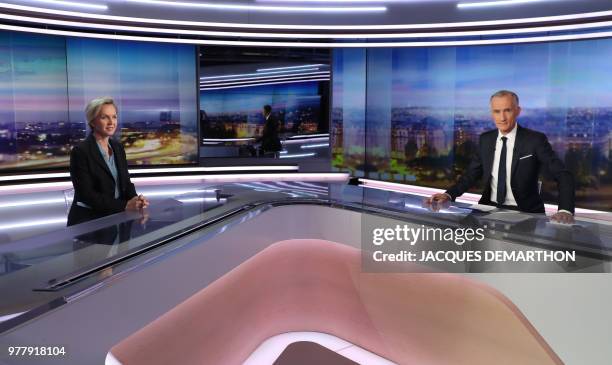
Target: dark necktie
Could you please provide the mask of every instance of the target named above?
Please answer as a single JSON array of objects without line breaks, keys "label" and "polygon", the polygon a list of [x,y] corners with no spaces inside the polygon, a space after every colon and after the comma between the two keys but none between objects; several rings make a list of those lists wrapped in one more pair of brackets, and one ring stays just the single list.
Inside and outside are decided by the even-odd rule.
[{"label": "dark necktie", "polygon": [[503,144],[500,155],[500,159],[498,172],[497,189],[497,203],[500,205],[504,204],[506,196],[507,191],[506,190],[506,162],[507,150],[506,145],[507,137],[501,137]]}]

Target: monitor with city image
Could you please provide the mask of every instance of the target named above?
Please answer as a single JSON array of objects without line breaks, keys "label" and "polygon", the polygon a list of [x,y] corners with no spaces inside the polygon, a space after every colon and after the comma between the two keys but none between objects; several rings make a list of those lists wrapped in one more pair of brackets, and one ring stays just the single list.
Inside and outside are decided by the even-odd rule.
[{"label": "monitor with city image", "polygon": [[9,171],[67,169],[71,148],[84,139],[89,132],[84,110],[88,100],[103,96],[111,96],[118,107],[118,126],[115,138],[125,146],[128,162],[132,166],[197,164],[197,105],[195,55],[195,46],[49,36],[0,31],[0,170]]},{"label": "monitor with city image", "polygon": [[[522,112],[517,122],[522,126],[545,133],[555,151],[576,178],[576,206],[602,210],[612,210],[612,93],[609,86],[612,81],[609,60],[612,56],[612,39],[529,44],[450,47],[393,48],[360,50],[335,50],[332,122],[332,162],[335,169],[377,179],[441,188],[446,188],[465,171],[478,144],[478,138],[481,133],[495,128],[489,109],[489,97],[498,90],[507,89],[515,91],[519,95]],[[556,183],[543,171],[543,198],[549,202],[556,202]],[[365,67],[377,71],[360,76]]]}]

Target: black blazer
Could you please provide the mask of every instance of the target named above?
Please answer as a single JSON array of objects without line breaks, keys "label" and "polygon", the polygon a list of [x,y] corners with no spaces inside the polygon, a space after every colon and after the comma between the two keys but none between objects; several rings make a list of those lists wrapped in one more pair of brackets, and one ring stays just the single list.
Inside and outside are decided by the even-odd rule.
[{"label": "black blazer", "polygon": [[[512,159],[511,172],[511,188],[519,209],[526,212],[539,213],[544,213],[544,205],[539,192],[538,179],[541,169],[554,178],[557,183],[559,191],[558,208],[574,213],[575,201],[574,179],[572,173],[567,170],[562,162],[556,155],[544,134],[536,131],[518,126]],[[496,205],[491,200],[491,176],[498,130],[495,129],[484,133],[480,136],[478,152],[474,156],[467,170],[452,187],[446,191],[451,197],[453,201],[473,186],[482,178],[484,178],[484,189],[479,204]]]},{"label": "black blazer", "polygon": [[[118,179],[120,195],[118,199],[114,199],[115,191],[115,182],[107,165],[101,155],[95,138],[90,134],[84,141],[72,149],[70,159],[70,174],[75,193],[68,217],[68,226],[124,211],[128,201],[137,195],[134,186],[130,180],[125,152],[121,144],[110,138],[109,142],[113,150],[113,154],[118,172]],[[78,206],[76,202],[82,202],[93,209]]]}]

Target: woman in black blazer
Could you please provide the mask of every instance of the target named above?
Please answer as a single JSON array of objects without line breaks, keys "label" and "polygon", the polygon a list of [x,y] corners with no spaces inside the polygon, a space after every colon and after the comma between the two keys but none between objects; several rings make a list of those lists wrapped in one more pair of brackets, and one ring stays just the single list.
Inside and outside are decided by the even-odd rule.
[{"label": "woman in black blazer", "polygon": [[87,119],[91,132],[84,141],[72,149],[70,159],[70,173],[73,186],[75,191],[74,198],[68,217],[68,226],[120,212],[125,210],[138,211],[148,206],[148,201],[142,195],[138,196],[133,185],[130,180],[125,152],[121,144],[112,139],[117,127],[117,108],[112,98],[102,97],[90,101],[85,109]]}]

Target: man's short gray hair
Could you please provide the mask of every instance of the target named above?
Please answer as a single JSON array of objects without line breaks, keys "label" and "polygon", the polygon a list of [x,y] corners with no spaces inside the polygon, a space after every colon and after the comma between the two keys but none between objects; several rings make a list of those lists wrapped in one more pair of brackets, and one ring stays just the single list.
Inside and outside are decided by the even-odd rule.
[{"label": "man's short gray hair", "polygon": [[507,90],[500,90],[491,95],[490,100],[491,102],[493,98],[497,97],[501,97],[510,96],[514,99],[516,106],[519,106],[519,98],[517,94],[511,91]]},{"label": "man's short gray hair", "polygon": [[113,105],[118,114],[118,110],[117,106],[112,98],[107,96],[96,98],[88,103],[85,109],[85,112],[88,125],[91,127],[93,123],[98,116],[102,107],[105,105]]}]

